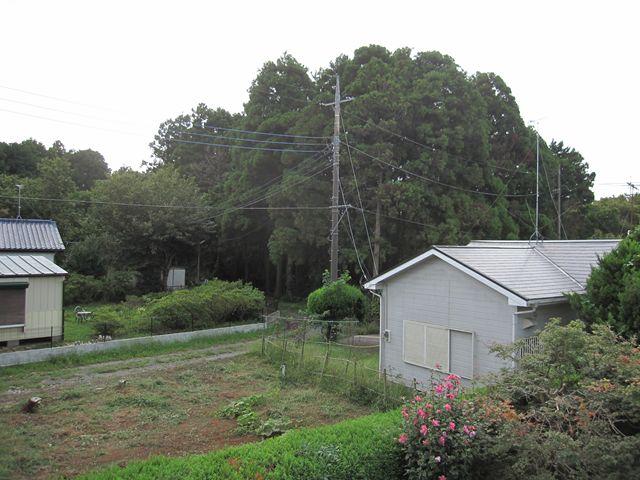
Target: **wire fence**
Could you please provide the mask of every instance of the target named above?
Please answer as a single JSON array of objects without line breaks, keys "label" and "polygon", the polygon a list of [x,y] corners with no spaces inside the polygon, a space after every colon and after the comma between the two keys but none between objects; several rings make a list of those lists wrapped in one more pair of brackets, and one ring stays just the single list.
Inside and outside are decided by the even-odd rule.
[{"label": "wire fence", "polygon": [[301,382],[317,384],[323,388],[344,394],[354,401],[375,406],[383,410],[396,407],[403,403],[403,398],[412,395],[418,387],[417,382],[408,388],[401,376],[393,374],[385,369],[380,370],[378,364],[378,342],[371,344],[363,344],[357,333],[358,321],[330,321],[304,317],[285,317],[276,312],[264,317],[265,327],[262,340],[262,354],[279,367],[281,384]]}]

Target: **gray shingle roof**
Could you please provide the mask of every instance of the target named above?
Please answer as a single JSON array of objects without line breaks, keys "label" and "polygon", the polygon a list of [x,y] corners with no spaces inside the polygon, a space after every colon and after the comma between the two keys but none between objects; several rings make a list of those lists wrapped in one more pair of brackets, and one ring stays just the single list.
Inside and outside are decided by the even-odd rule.
[{"label": "gray shingle roof", "polygon": [[435,252],[452,260],[454,265],[462,265],[496,285],[527,301],[563,298],[564,294],[574,292],[583,293],[585,285],[593,267],[597,265],[598,258],[615,248],[620,240],[568,240],[564,241],[548,241],[535,243],[526,241],[473,241],[464,246],[436,246],[423,254],[370,281],[367,285],[374,288],[378,284],[408,268],[428,258]]},{"label": "gray shingle roof", "polygon": [[63,251],[65,248],[63,243],[55,221],[49,220],[19,219],[0,219],[0,251],[51,252]]},{"label": "gray shingle roof", "polygon": [[40,276],[57,276],[66,275],[67,272],[43,256],[33,255],[0,255],[0,278],[15,277]]}]

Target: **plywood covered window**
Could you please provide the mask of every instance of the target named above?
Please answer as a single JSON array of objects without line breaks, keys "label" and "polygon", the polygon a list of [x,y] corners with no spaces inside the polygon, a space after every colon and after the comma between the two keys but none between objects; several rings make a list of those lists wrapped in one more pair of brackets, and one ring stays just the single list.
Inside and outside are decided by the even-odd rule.
[{"label": "plywood covered window", "polygon": [[25,321],[26,290],[27,284],[0,284],[0,328],[9,326],[20,325],[24,325]]},{"label": "plywood covered window", "polygon": [[448,371],[449,361],[449,331],[444,328],[429,325],[421,322],[404,321],[404,361],[408,363],[444,371]]},{"label": "plywood covered window", "polygon": [[403,336],[403,360],[411,364],[456,374],[467,379],[473,378],[473,359],[474,355],[473,334],[469,332],[454,330],[421,322],[405,321]]}]

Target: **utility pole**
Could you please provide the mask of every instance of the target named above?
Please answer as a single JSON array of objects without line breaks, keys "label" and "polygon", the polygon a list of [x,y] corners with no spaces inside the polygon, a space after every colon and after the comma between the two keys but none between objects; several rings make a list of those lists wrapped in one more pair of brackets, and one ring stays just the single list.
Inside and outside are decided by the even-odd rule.
[{"label": "utility pole", "polygon": [[341,104],[339,75],[336,75],[336,82],[334,104],[334,122],[333,145],[332,168],[332,197],[331,201],[332,205],[331,214],[331,235],[330,258],[330,278],[332,282],[338,279],[338,255],[339,241],[338,233],[339,211],[338,209],[339,201],[338,193],[339,189],[339,168],[340,140],[339,136],[340,132],[340,102]]},{"label": "utility pole", "polygon": [[561,165],[559,162],[558,166],[557,187],[557,210],[558,208],[557,217],[557,222],[558,240],[562,240],[562,234],[561,211],[562,213],[561,204]]}]

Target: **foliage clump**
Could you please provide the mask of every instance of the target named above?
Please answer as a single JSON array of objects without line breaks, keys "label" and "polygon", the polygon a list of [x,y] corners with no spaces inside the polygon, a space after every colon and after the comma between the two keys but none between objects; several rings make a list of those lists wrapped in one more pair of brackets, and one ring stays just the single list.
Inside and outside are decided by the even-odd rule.
[{"label": "foliage clump", "polygon": [[323,279],[323,286],[316,290],[310,293],[307,299],[307,308],[310,313],[317,315],[330,320],[338,320],[353,319],[362,320],[365,314],[366,298],[359,288],[349,284],[350,278],[349,273],[343,273],[339,279],[333,282],[328,279],[326,273]]},{"label": "foliage clump", "polygon": [[607,325],[595,325],[592,333],[588,332],[582,322],[574,321],[565,327],[553,320],[540,335],[542,350],[517,359],[518,344],[496,349],[501,356],[518,360],[518,368],[505,372],[488,391],[489,396],[509,403],[515,410],[519,421],[506,423],[497,435],[484,442],[485,460],[475,465],[476,474],[508,479],[525,478],[631,478],[637,475],[640,459],[637,454],[640,444],[640,351],[635,341],[626,340],[616,335]]},{"label": "foliage clump", "polygon": [[264,304],[264,293],[244,282],[230,282],[214,279],[202,285],[191,289],[172,292],[152,302],[146,307],[143,315],[147,321],[160,325],[169,330],[182,330],[188,328],[207,328],[230,322],[256,318],[261,314]]},{"label": "foliage clump", "polygon": [[634,231],[621,241],[615,249],[601,258],[597,267],[593,269],[586,286],[586,294],[582,296],[574,295],[570,298],[574,306],[580,314],[580,318],[589,324],[600,323],[608,323],[619,333],[627,336],[638,335],[640,331],[640,225]]},{"label": "foliage clump", "polygon": [[125,300],[127,295],[135,288],[137,282],[138,274],[132,271],[125,271],[109,270],[106,275],[99,277],[91,275],[84,275],[77,273],[73,273],[69,275],[64,284],[64,303],[67,305],[74,305],[98,302],[119,302]]}]

